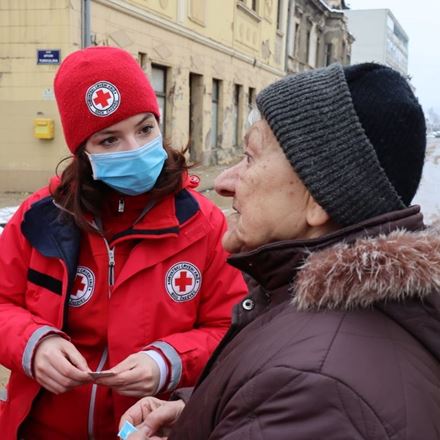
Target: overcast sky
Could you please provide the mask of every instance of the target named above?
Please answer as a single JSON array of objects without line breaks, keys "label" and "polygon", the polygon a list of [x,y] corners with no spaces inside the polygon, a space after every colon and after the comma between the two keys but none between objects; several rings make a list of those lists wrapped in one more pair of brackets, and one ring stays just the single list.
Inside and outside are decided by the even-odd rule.
[{"label": "overcast sky", "polygon": [[432,107],[440,115],[440,0],[419,0],[415,1],[405,0],[346,0],[347,5],[352,9],[390,9],[409,37],[409,61],[408,72],[412,78],[412,82],[416,89],[416,93],[425,111]]}]

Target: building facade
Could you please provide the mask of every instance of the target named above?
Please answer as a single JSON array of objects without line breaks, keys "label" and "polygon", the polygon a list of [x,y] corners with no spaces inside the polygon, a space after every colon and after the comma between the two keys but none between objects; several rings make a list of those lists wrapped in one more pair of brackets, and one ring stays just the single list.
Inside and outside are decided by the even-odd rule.
[{"label": "building facade", "polygon": [[[240,146],[248,110],[258,90],[284,74],[284,35],[277,31],[277,18],[286,11],[277,11],[277,2],[236,1],[208,2],[200,0],[92,0],[90,10],[91,44],[118,46],[132,53],[150,78],[158,96],[162,112],[162,127],[166,138],[177,147],[184,147],[190,139],[189,152],[191,159],[203,164],[223,163],[230,160]],[[1,0],[0,16],[2,21],[0,41],[2,66],[0,79],[1,127],[4,148],[0,152],[0,188],[4,191],[31,190],[46,183],[60,159],[67,155],[53,93],[53,78],[59,63],[65,56],[81,47],[84,0]],[[34,131],[35,120],[54,120],[54,137],[50,139],[36,139]],[[42,64],[36,55],[46,49],[60,58]]]},{"label": "building facade", "polygon": [[288,11],[288,34],[286,58],[286,72],[298,72],[328,65],[335,62],[339,62],[343,64],[350,64],[352,37],[348,31],[346,18],[343,9],[346,5],[340,0],[290,0]]},{"label": "building facade", "polygon": [[[248,113],[254,102],[256,94],[266,85],[290,72],[323,65],[328,61],[347,61],[350,41],[340,42],[343,18],[341,12],[318,0],[225,0],[219,1],[185,0],[0,0],[0,125],[3,147],[0,151],[0,191],[31,191],[46,184],[61,159],[68,156],[53,92],[53,79],[60,62],[70,53],[88,44],[120,47],[130,52],[138,61],[152,82],[161,107],[163,136],[175,147],[182,148],[189,144],[188,155],[192,161],[205,165],[222,164],[231,161],[240,149]],[[305,37],[317,42],[316,59],[309,53],[307,62],[301,62],[302,54],[291,58],[287,49],[288,43],[295,44],[289,22],[291,11],[303,11],[301,19],[317,31],[308,37],[305,28],[301,27],[301,48]],[[326,19],[315,24],[305,18],[309,10],[308,2]],[[331,44],[331,55],[326,57],[325,52]]]},{"label": "building facade", "polygon": [[348,18],[348,24],[350,32],[354,35],[355,39],[352,48],[352,62],[355,63],[372,61],[387,65],[399,71],[402,75],[406,76],[408,72],[408,44],[409,40],[407,34],[389,9],[372,9],[370,10],[346,10],[345,12]]}]

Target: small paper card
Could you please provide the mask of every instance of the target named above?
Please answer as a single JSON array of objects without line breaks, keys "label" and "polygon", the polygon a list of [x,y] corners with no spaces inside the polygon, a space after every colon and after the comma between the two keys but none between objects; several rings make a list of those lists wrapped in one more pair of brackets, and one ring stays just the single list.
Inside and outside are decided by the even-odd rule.
[{"label": "small paper card", "polygon": [[115,375],[115,373],[111,371],[97,371],[93,372],[89,372],[89,374],[93,379],[97,379],[106,377],[110,377]]}]

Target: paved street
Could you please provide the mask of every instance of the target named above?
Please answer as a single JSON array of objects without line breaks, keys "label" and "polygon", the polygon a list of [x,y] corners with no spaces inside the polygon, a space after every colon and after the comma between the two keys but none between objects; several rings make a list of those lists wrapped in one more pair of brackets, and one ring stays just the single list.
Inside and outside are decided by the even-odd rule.
[{"label": "paved street", "polygon": [[5,398],[5,391],[4,386],[5,386],[9,376],[9,373],[7,369],[0,365],[0,400],[4,400]]},{"label": "paved street", "polygon": [[431,223],[440,220],[440,197],[439,193],[440,183],[440,138],[428,138],[427,149],[425,164],[422,178],[420,186],[413,203],[421,205],[425,220],[426,223]]}]

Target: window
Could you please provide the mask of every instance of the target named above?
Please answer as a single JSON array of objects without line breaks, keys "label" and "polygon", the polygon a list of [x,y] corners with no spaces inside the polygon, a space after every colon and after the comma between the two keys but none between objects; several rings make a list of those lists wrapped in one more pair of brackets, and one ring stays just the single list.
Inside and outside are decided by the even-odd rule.
[{"label": "window", "polygon": [[166,94],[167,72],[167,68],[163,66],[156,65],[152,65],[151,83],[156,95],[158,101],[160,113],[160,129],[164,137],[165,135],[165,129],[166,107]]},{"label": "window", "polygon": [[332,62],[332,44],[330,43],[328,44],[326,44],[326,66],[330,65]]},{"label": "window", "polygon": [[277,5],[277,30],[279,31],[283,30],[281,29],[282,23],[282,0],[278,0]]},{"label": "window", "polygon": [[297,56],[299,45],[300,25],[298,22],[295,22],[294,25],[294,31],[292,35],[293,39],[291,47],[292,48],[291,53],[292,56],[295,57]]},{"label": "window", "polygon": [[203,152],[203,103],[204,89],[203,76],[195,73],[190,73],[189,82],[190,93],[189,124],[189,152],[190,160],[194,162],[201,159]]},{"label": "window", "polygon": [[394,21],[390,15],[387,15],[387,26],[393,33],[394,31]]},{"label": "window", "polygon": [[240,110],[241,92],[242,86],[235,84],[233,94],[233,109],[232,114],[233,120],[233,124],[232,128],[233,132],[233,143],[235,146],[239,146],[241,141],[240,124]]},{"label": "window", "polygon": [[219,119],[219,110],[220,88],[220,80],[213,79],[212,86],[211,112],[211,146],[216,148],[217,144],[218,133]]},{"label": "window", "polygon": [[306,47],[305,62],[308,63],[309,63],[311,44],[311,31],[310,28],[307,32],[306,37]]},{"label": "window", "polygon": [[251,87],[249,87],[248,96],[248,114],[251,112],[255,105],[256,93],[256,89]]},{"label": "window", "polygon": [[258,0],[251,0],[251,9],[256,12],[257,12],[258,2]]}]

